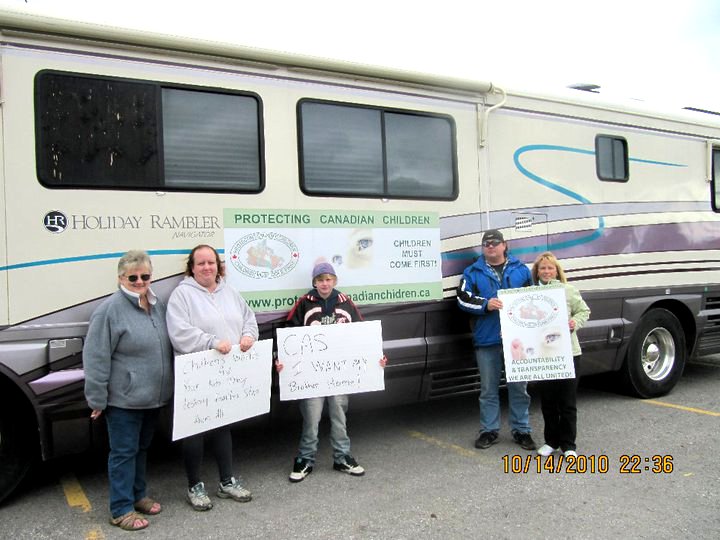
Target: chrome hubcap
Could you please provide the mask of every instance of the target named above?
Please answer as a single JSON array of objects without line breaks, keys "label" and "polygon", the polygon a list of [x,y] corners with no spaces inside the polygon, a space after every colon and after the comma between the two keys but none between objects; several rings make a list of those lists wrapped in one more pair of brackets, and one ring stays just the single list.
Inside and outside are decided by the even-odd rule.
[{"label": "chrome hubcap", "polygon": [[657,381],[663,380],[671,371],[675,361],[676,355],[675,343],[671,333],[665,327],[658,327],[651,330],[646,337],[642,345],[641,360],[643,369],[646,375],[651,379]]}]

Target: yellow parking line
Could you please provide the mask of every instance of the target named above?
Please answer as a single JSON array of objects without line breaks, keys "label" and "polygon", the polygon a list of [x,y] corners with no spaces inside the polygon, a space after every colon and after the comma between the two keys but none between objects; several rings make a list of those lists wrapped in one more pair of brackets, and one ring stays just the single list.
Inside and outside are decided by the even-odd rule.
[{"label": "yellow parking line", "polygon": [[642,402],[665,407],[678,409],[684,411],[707,415],[711,416],[720,417],[720,413],[718,412],[711,411],[674,404],[653,400],[641,400]]},{"label": "yellow parking line", "polygon": [[476,452],[454,444],[446,442],[436,438],[417,431],[409,431],[409,435],[414,438],[416,438],[442,448],[452,450],[452,451],[465,457],[478,458],[481,456]]},{"label": "yellow parking line", "polygon": [[80,507],[83,512],[90,512],[92,507],[77,479],[72,474],[68,474],[59,479],[63,488],[68,505],[72,507]]}]

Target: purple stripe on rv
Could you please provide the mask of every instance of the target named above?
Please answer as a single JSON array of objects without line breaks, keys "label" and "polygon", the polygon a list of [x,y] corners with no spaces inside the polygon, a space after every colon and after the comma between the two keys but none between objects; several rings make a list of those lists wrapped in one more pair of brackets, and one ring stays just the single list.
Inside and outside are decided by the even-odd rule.
[{"label": "purple stripe on rv", "polygon": [[[510,249],[537,248],[532,252],[526,252],[518,256],[522,261],[528,263],[532,262],[538,254],[549,249],[560,259],[587,257],[626,253],[641,253],[675,251],[720,249],[720,237],[716,222],[694,222],[692,223],[675,223],[609,228],[605,229],[601,237],[585,243],[572,244],[592,232],[587,230],[549,235],[547,243],[539,236],[509,241]],[[442,271],[444,277],[461,274],[465,268],[473,262],[482,251],[478,246],[443,254]],[[552,247],[570,244],[570,247]]]}]

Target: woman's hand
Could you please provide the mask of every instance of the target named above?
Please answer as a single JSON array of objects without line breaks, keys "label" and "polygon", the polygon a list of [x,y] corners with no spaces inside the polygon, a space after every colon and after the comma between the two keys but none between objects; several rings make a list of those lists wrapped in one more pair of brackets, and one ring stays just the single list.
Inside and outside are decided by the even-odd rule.
[{"label": "woman's hand", "polygon": [[569,328],[572,333],[575,330],[576,324],[574,320],[572,319],[570,319],[569,322]]},{"label": "woman's hand", "polygon": [[216,350],[222,354],[226,354],[230,352],[232,345],[229,340],[221,340],[215,348]]},{"label": "woman's hand", "polygon": [[91,414],[90,416],[92,420],[96,420],[97,419],[101,416],[103,411],[101,410],[92,410]]},{"label": "woman's hand", "polygon": [[284,366],[279,360],[276,360],[275,362],[275,366],[277,373],[279,373],[283,370]]},{"label": "woman's hand", "polygon": [[384,354],[383,356],[380,360],[379,363],[382,368],[385,368],[386,365],[388,360],[386,356]]},{"label": "woman's hand", "polygon": [[253,345],[255,341],[255,339],[251,336],[243,336],[239,342],[241,351],[245,352],[250,349]]}]

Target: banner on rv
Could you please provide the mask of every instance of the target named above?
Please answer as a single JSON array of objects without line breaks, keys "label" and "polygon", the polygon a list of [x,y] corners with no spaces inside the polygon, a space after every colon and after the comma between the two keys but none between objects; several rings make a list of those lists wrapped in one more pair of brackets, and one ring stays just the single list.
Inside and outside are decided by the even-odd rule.
[{"label": "banner on rv", "polygon": [[296,299],[312,287],[311,272],[316,263],[326,261],[333,265],[338,275],[338,287],[359,304],[387,303],[437,300],[442,298],[442,282],[439,219],[437,212],[390,212],[323,210],[258,210],[224,209],[225,263],[228,282],[242,293],[254,311],[286,311],[294,305]]}]

